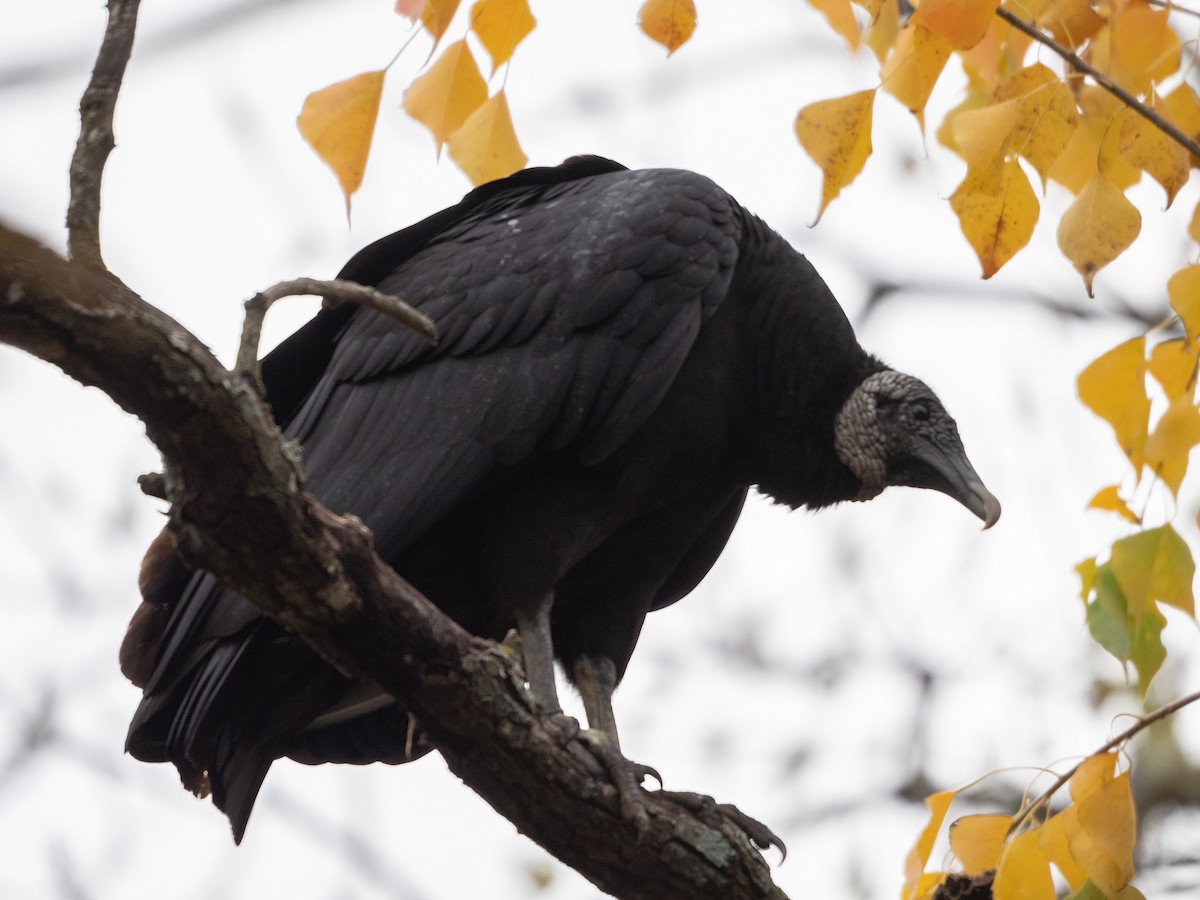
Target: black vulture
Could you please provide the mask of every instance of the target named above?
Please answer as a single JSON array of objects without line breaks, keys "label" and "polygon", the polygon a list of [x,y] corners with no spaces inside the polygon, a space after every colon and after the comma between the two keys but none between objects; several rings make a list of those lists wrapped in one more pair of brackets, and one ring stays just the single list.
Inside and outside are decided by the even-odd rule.
[{"label": "black vulture", "polygon": [[[346,307],[323,311],[263,360],[263,380],[277,423],[302,447],[310,492],[335,512],[354,512],[372,529],[378,554],[450,616],[477,635],[501,640],[514,626],[521,638],[532,698],[549,717],[561,712],[555,686],[555,659],[581,693],[594,746],[619,747],[611,703],[648,612],[676,603],[701,581],[725,546],[751,486],[795,509],[872,498],[890,484],[930,488],[956,499],[990,527],[1001,509],[968,462],[954,422],[925,383],[889,368],[861,348],[845,315],[809,261],[713,182],[693,172],[666,169],[632,170],[599,157],[577,157],[558,167],[531,169],[471,191],[461,203],[371,245],[351,259],[339,275],[399,295],[434,319],[441,337],[436,346],[374,310]],[[127,750],[140,760],[173,762],[189,789],[212,793],[239,840],[271,762],[286,755],[304,762],[404,762],[429,750],[402,704],[370,685],[347,679],[240,596],[182,563],[167,541],[157,541],[143,570],[143,600],[122,649],[122,667],[145,692],[129,729]]]}]

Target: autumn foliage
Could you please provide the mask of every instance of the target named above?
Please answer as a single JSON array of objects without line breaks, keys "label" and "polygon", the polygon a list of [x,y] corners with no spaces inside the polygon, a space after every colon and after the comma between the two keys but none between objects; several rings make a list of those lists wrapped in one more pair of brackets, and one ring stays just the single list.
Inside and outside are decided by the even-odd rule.
[{"label": "autumn foliage", "polygon": [[[880,68],[876,86],[812,103],[799,111],[793,124],[798,142],[823,173],[817,220],[870,161],[874,107],[885,94],[910,111],[923,136],[928,130],[965,165],[962,179],[949,198],[949,206],[988,279],[1030,242],[1047,192],[1065,190],[1072,199],[1057,224],[1056,242],[1091,294],[1097,274],[1139,238],[1143,214],[1126,193],[1145,176],[1161,187],[1163,207],[1173,205],[1200,162],[1200,98],[1185,75],[1184,45],[1166,0],[989,0],[809,0],[854,54],[872,55]],[[1085,368],[1077,380],[1080,400],[1108,424],[1129,465],[1121,478],[1097,491],[1089,506],[1116,517],[1125,533],[1106,551],[1078,564],[1085,621],[1093,638],[1134,675],[1142,699],[1167,655],[1161,639],[1169,608],[1194,620],[1193,552],[1173,523],[1187,480],[1190,452],[1200,441],[1197,370],[1200,353],[1200,265],[1192,264],[1162,282],[1170,306],[1164,326],[1112,348]],[[926,799],[931,816],[907,861],[904,899],[931,898],[953,869],[968,876],[993,871],[994,897],[1052,900],[1056,878],[1069,886],[1072,900],[1128,900],[1142,896],[1131,884],[1135,819],[1127,769],[1123,772],[1116,739],[1016,815],[966,815],[949,826],[950,855],[958,864],[925,872],[952,801],[963,792],[945,790]],[[433,39],[431,61],[404,93],[403,108],[476,184],[507,175],[525,164],[498,71],[511,64],[513,53],[537,25],[526,0],[478,0],[459,18],[460,0],[396,0],[394,9]],[[310,95],[300,116],[300,131],[337,175],[347,201],[361,183],[387,69],[357,75]],[[643,32],[673,55],[689,40],[698,24],[694,0],[645,0],[636,18]],[[926,103],[947,70],[962,92],[958,104],[938,123],[925,122]],[[1051,794],[1069,782],[1070,804],[1049,815]],[[1186,231],[1194,258],[1200,237],[1199,204]],[[1146,509],[1169,511],[1149,522]],[[491,71],[485,76],[478,62],[486,55]]]}]

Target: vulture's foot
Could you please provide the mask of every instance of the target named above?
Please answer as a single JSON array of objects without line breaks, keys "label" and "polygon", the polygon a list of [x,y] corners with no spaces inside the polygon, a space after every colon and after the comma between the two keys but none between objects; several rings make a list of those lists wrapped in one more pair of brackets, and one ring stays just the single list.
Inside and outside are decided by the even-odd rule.
[{"label": "vulture's foot", "polygon": [[657,770],[652,767],[629,760],[622,754],[614,741],[602,731],[595,729],[581,730],[576,738],[576,742],[586,748],[588,753],[603,769],[617,790],[622,817],[633,824],[639,837],[645,834],[649,826],[649,815],[642,783],[647,776],[654,778],[661,788],[662,780]]},{"label": "vulture's foot", "polygon": [[782,840],[761,822],[746,815],[732,804],[716,802],[712,797],[692,792],[668,791],[659,791],[658,796],[671,801],[705,818],[717,817],[732,824],[746,834],[757,848],[764,850],[774,846],[781,852],[781,864],[786,858],[786,847]]}]

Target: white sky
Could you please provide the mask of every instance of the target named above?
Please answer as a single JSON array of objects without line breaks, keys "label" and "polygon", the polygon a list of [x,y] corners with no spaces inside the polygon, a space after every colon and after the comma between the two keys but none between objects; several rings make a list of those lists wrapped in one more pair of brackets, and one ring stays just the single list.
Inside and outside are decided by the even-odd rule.
[{"label": "white sky", "polygon": [[[794,112],[806,103],[875,84],[878,70],[866,51],[855,61],[808,6],[777,0],[701,4],[697,36],[670,59],[635,30],[637,3],[535,2],[540,27],[518,51],[506,83],[518,131],[532,164],[552,164],[581,151],[611,156],[631,166],[689,167],[711,176],[808,254],[855,319],[872,280],[913,281],[931,288],[887,303],[858,329],[864,346],[932,384],[956,418],[975,466],[1004,504],[1003,520],[990,534],[947,498],[911,490],[813,515],[753,504],[720,565],[690,599],[651,617],[616,703],[627,753],[662,770],[669,787],[709,792],[775,827],[792,851],[776,878],[794,897],[895,897],[904,855],[923,821],[920,807],[890,798],[920,760],[937,788],[963,783],[994,767],[1042,765],[1087,752],[1109,736],[1111,715],[1135,706],[1121,694],[1096,711],[1087,704],[1094,679],[1119,684],[1120,668],[1086,640],[1071,567],[1121,532],[1103,516],[1082,511],[1089,496],[1124,472],[1107,429],[1074,401],[1074,373],[1134,327],[1053,317],[1026,299],[1028,292],[1085,307],[1088,298],[1052,240],[1064,195],[1053,187],[1032,248],[986,283],[945,202],[963,172],[896,104],[880,96],[873,157],[864,174],[811,231],[821,178],[791,135]],[[114,664],[125,622],[135,606],[137,559],[162,518],[133,480],[158,464],[139,424],[37,360],[0,348],[0,897],[529,897],[546,874],[545,898],[592,898],[595,890],[524,839],[446,771],[437,757],[400,768],[274,766],[241,849],[233,847],[222,815],[182,791],[171,767],[142,765],[121,753],[126,722],[138,699]],[[298,138],[293,121],[307,92],[386,63],[408,34],[386,0],[281,3],[235,27],[182,42],[167,39],[214,4],[147,3],[116,121],[118,146],[106,172],[104,218],[105,259],[123,279],[230,359],[245,297],[294,275],[331,276],[358,247],[454,202],[469,186],[447,160],[437,164],[428,135],[398,110],[400,94],[429,51],[418,39],[389,76],[375,150],[348,230],[335,181]],[[55,2],[8,4],[0,16],[0,71],[59,57],[77,60],[58,77],[0,90],[0,218],[61,248],[67,165],[77,132],[77,103],[104,25],[103,5]],[[1196,201],[1194,184],[1165,215],[1159,188],[1138,187],[1146,230],[1132,252],[1098,277],[1096,304],[1162,309],[1161,277],[1186,261],[1181,222]],[[312,302],[271,312],[269,344],[312,314]],[[1176,661],[1195,655],[1196,631],[1175,620],[1166,633]],[[35,752],[19,746],[27,723],[46,710],[52,729]],[[1197,682],[1195,664],[1173,663],[1163,677],[1178,693]],[[935,94],[929,119],[958,101],[953,77]],[[936,676],[930,695],[919,698],[918,672]],[[1197,723],[1181,717],[1177,726],[1198,747]]]}]

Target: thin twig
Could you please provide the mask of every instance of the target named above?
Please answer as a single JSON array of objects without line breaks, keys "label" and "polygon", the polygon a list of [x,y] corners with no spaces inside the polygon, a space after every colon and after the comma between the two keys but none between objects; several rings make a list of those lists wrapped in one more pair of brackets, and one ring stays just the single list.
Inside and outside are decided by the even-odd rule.
[{"label": "thin twig", "polygon": [[325,308],[334,308],[345,303],[352,303],[370,308],[392,317],[426,337],[432,344],[437,342],[436,326],[430,319],[397,297],[379,291],[375,288],[344,280],[321,280],[309,278],[299,278],[279,283],[256,295],[245,303],[246,314],[235,367],[236,371],[258,383],[261,379],[258,352],[263,322],[267,311],[274,302],[288,296],[318,296],[323,298]]},{"label": "thin twig", "polygon": [[1119,99],[1128,107],[1149,121],[1194,156],[1200,156],[1200,142],[1187,135],[1165,118],[1115,83],[1106,75],[1087,63],[1077,55],[1059,44],[1052,38],[1003,7],[997,7],[996,14],[1012,26],[1050,49],[1061,57],[1073,68],[1093,78],[1100,86]]},{"label": "thin twig", "polygon": [[100,193],[103,171],[109,154],[115,145],[112,122],[117,98],[132,49],[140,0],[108,0],[109,17],[105,34],[90,81],[80,100],[81,131],[69,169],[70,197],[67,218],[69,255],[72,259],[105,271],[100,249]]},{"label": "thin twig", "polygon": [[[1200,699],[1200,691],[1196,691],[1168,703],[1137,719],[1134,725],[1119,734],[1094,751],[1088,758],[1114,749],[1122,745],[1144,729],[1176,712],[1180,709]],[[1085,759],[1058,778],[1050,787],[1014,816],[1008,834],[1012,833],[1038,809],[1047,803],[1053,795],[1069,781],[1083,764]]]}]

